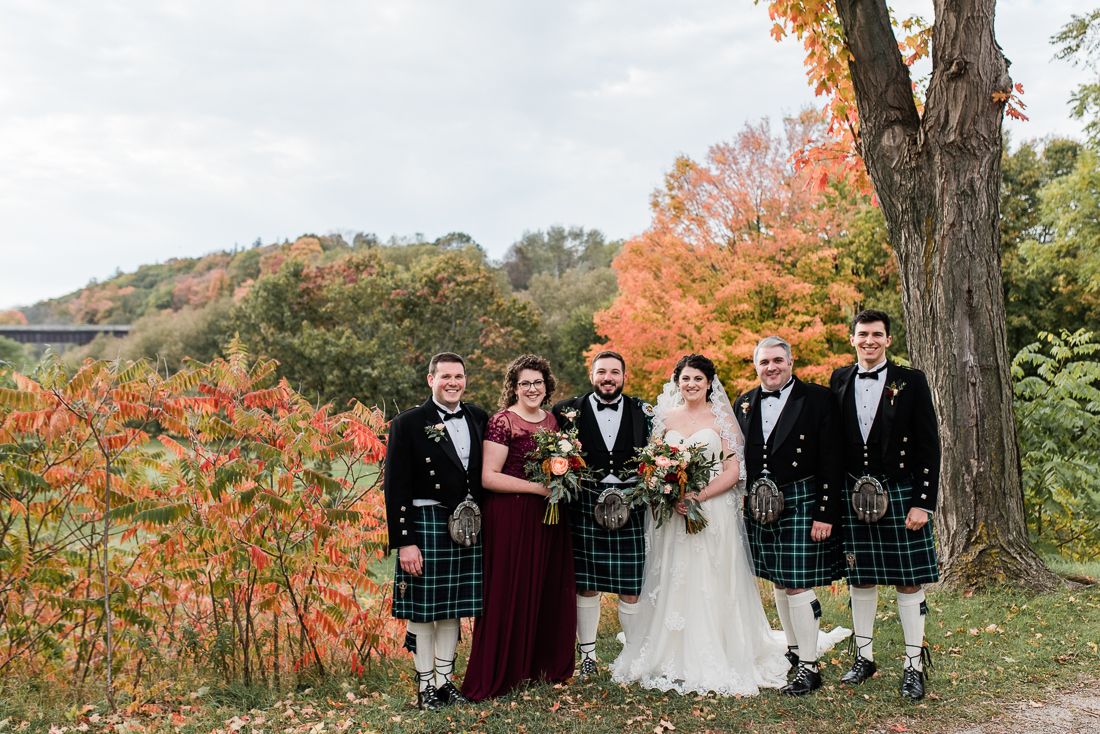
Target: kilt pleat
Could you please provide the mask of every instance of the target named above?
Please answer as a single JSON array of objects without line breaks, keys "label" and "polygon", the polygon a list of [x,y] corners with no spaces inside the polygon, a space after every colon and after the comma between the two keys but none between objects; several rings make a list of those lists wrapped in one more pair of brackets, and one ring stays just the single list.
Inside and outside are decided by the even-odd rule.
[{"label": "kilt pleat", "polygon": [[836,527],[830,538],[820,542],[811,541],[816,484],[815,478],[811,477],[782,488],[785,504],[784,512],[779,521],[766,525],[758,523],[749,511],[745,511],[745,525],[756,575],[784,588],[799,589],[825,585],[843,577],[841,547]]},{"label": "kilt pleat", "polygon": [[844,538],[845,572],[850,584],[865,584],[911,586],[939,581],[939,572],[933,530],[931,521],[917,531],[910,531],[905,526],[908,500],[912,490],[912,477],[898,482],[879,477],[888,492],[889,505],[886,514],[877,522],[868,524],[857,520],[849,498],[855,486],[855,479],[849,475],[846,482],[846,495],[844,517]]},{"label": "kilt pleat", "polygon": [[580,591],[594,591],[631,596],[639,595],[642,587],[645,557],[645,509],[634,508],[626,525],[618,530],[608,531],[596,524],[594,513],[597,498],[604,487],[586,484],[579,497],[569,503],[570,521],[572,533],[576,589]]},{"label": "kilt pleat", "polygon": [[[419,548],[423,557],[423,576],[415,577],[402,570],[398,558],[395,571],[392,613],[394,617],[419,623],[482,616],[483,546],[481,540],[469,547],[461,546],[451,540],[447,526],[450,511],[440,504],[415,508],[414,514],[417,533],[420,539]],[[400,588],[403,581],[407,585],[403,597]]]}]

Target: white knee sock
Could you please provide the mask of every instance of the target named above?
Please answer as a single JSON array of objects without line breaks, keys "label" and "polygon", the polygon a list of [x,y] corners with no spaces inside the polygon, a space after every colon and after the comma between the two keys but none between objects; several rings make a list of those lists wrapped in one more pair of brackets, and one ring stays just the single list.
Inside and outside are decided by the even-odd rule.
[{"label": "white knee sock", "polygon": [[442,620],[435,622],[435,684],[438,689],[450,681],[454,671],[455,653],[459,639],[460,623],[458,619]]},{"label": "white knee sock", "polygon": [[851,608],[856,648],[857,655],[869,661],[873,661],[873,630],[877,611],[878,595],[878,587],[868,588],[850,587]]},{"label": "white knee sock", "polygon": [[618,610],[619,618],[627,644],[638,641],[643,631],[638,628],[641,623],[637,613],[638,609],[638,603],[629,603],[625,602],[620,598],[618,606]]},{"label": "white knee sock", "polygon": [[923,647],[925,618],[922,612],[922,604],[926,598],[923,588],[915,593],[909,594],[898,592],[897,596],[898,614],[902,626],[905,643],[905,650],[906,658],[904,668],[912,667],[919,671],[923,670],[921,655]]},{"label": "white knee sock", "polygon": [[798,644],[798,656],[802,664],[816,663],[819,622],[813,603],[817,601],[814,590],[809,590],[801,593],[789,596],[788,602],[792,625]]},{"label": "white knee sock", "polygon": [[433,682],[435,647],[435,623],[418,623],[410,621],[407,625],[407,630],[416,636],[416,650],[413,654],[414,665],[419,680],[418,691],[422,691]]},{"label": "white knee sock", "polygon": [[773,593],[777,611],[786,639],[788,648],[793,651],[799,646],[795,636],[790,614],[788,596],[785,589],[781,589],[773,587]]},{"label": "white knee sock", "polygon": [[582,659],[589,657],[596,660],[595,647],[601,610],[600,605],[600,595],[584,596],[578,594],[576,598],[577,608],[577,638]]}]

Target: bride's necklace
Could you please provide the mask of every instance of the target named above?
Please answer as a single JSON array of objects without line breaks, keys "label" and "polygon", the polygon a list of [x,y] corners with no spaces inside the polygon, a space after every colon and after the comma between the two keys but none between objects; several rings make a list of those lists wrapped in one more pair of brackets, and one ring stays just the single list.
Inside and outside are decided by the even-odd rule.
[{"label": "bride's necklace", "polygon": [[[685,406],[685,414],[688,418],[693,426],[697,423],[697,417],[693,416],[690,410]],[[710,412],[708,411],[700,411],[699,418],[705,412]]]}]

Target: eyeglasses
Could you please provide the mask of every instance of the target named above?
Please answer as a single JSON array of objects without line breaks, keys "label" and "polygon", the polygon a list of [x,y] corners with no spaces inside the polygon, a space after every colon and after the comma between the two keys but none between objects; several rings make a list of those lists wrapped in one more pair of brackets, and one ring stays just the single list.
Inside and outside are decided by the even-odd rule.
[{"label": "eyeglasses", "polygon": [[545,380],[537,380],[532,382],[528,381],[519,382],[517,386],[520,390],[525,392],[534,389],[539,390],[543,388],[545,384]]}]

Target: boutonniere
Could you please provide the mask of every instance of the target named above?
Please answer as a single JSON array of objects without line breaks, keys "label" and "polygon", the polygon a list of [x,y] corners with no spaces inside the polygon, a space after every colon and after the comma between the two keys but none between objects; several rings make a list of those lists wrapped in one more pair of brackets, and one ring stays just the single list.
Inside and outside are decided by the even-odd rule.
[{"label": "boutonniere", "polygon": [[426,426],[424,430],[428,437],[438,443],[446,437],[445,426],[442,422],[434,425]]},{"label": "boutonniere", "polygon": [[580,410],[576,408],[572,408],[562,412],[562,416],[567,420],[574,423],[580,414]]},{"label": "boutonniere", "polygon": [[906,385],[903,381],[899,386],[896,381],[890,384],[886,389],[886,394],[890,399],[892,407],[896,397]]},{"label": "boutonniere", "polygon": [[750,409],[750,404],[747,400],[742,402],[741,407],[740,405],[743,415],[747,415]]}]

